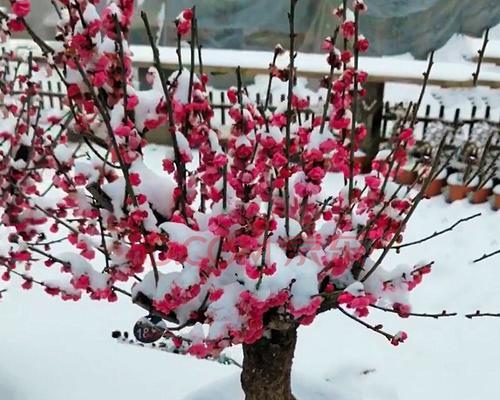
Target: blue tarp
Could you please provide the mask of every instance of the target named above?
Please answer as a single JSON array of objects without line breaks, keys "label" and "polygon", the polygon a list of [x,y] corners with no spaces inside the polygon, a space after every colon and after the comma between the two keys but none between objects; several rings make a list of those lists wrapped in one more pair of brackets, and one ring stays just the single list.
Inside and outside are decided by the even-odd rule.
[{"label": "blue tarp", "polygon": [[[361,30],[372,44],[370,51],[371,55],[398,54],[408,52],[419,58],[423,58],[430,50],[439,48],[455,33],[462,33],[474,36],[480,36],[486,28],[500,24],[500,0],[366,0],[369,10],[361,19]],[[287,13],[289,6],[289,0],[166,0],[167,19],[171,20],[184,8],[196,4],[204,43],[208,47],[258,49],[271,49],[277,40],[286,43],[288,28]],[[302,51],[318,51],[323,37],[331,34],[335,21],[331,16],[332,9],[339,4],[339,0],[299,0],[297,11],[297,28]],[[150,0],[145,3],[154,13],[159,7],[163,0]]]}]

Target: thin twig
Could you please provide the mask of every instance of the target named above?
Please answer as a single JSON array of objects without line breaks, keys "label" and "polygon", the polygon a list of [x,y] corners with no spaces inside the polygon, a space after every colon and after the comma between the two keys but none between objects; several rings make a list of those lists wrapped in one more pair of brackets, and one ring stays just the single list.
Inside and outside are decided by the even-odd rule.
[{"label": "thin twig", "polygon": [[494,256],[498,254],[500,254],[500,249],[491,253],[483,254],[484,255],[474,260],[473,259],[473,263],[477,263]]},{"label": "thin twig", "polygon": [[483,41],[482,48],[478,51],[479,57],[476,70],[472,75],[473,75],[473,86],[477,86],[478,79],[479,77],[480,71],[484,56],[487,44],[488,44],[489,40],[489,33],[490,29],[488,28],[485,33],[485,36]]},{"label": "thin twig", "polygon": [[428,176],[424,182],[419,192],[416,196],[410,209],[398,228],[393,237],[386,247],[384,249],[382,253],[372,267],[363,278],[361,281],[363,282],[367,280],[375,271],[380,265],[394,244],[398,239],[401,233],[405,228],[407,223],[413,214],[421,200],[425,197],[425,194],[433,176],[435,171],[438,167],[441,154],[444,148],[444,144],[447,138],[447,134],[445,134],[442,139],[440,144],[433,164],[430,172]]},{"label": "thin twig", "polygon": [[[290,11],[288,15],[290,35],[289,62],[289,70],[288,93],[287,103],[286,120],[285,151],[285,155],[287,160],[286,167],[287,171],[290,167],[290,158],[291,136],[292,110],[292,102],[295,73],[295,13],[296,5],[298,0],[290,0]],[[290,234],[290,208],[289,199],[290,195],[289,180],[288,173],[285,179],[284,193],[285,192],[284,206],[285,210],[285,229],[288,238]]]},{"label": "thin twig", "polygon": [[125,295],[129,297],[132,297],[132,294],[116,286],[112,286],[112,289],[115,291]]},{"label": "thin twig", "polygon": [[454,228],[464,222],[466,222],[482,215],[481,213],[478,213],[473,215],[459,220],[449,227],[445,229],[440,231],[436,231],[432,234],[422,239],[416,241],[405,243],[401,245],[391,247],[393,251],[394,250],[398,251],[403,248],[422,243],[429,240],[448,232],[452,231]]},{"label": "thin twig", "polygon": [[338,310],[343,314],[349,318],[357,322],[367,328],[385,337],[390,341],[394,340],[394,335],[392,335],[382,330],[382,326],[380,325],[375,326],[371,325],[357,317],[349,313],[342,308],[341,307],[337,307]]},{"label": "thin twig", "polygon": [[[178,66],[179,72],[183,70],[183,66],[181,48],[181,35],[179,34],[177,34],[177,44],[176,51],[178,59]],[[144,13],[144,11],[141,12]]]},{"label": "thin twig", "polygon": [[126,74],[125,59],[123,41],[124,39],[122,29],[120,23],[116,14],[114,14],[115,27],[117,35],[117,41],[119,52],[120,69],[122,85],[123,96],[124,118],[126,124],[129,117],[133,121],[133,112],[128,110],[128,97],[127,90],[128,80]]},{"label": "thin twig", "polygon": [[262,248],[262,255],[261,262],[259,270],[259,277],[258,281],[256,285],[256,290],[259,290],[263,277],[263,272],[266,261],[267,249],[267,245],[269,237],[270,237],[269,232],[272,211],[273,205],[273,190],[274,178],[271,174],[271,177],[269,187],[271,192],[269,201],[267,207],[265,229]]},{"label": "thin twig", "polygon": [[[449,313],[444,310],[440,313],[409,313],[404,315],[407,316],[414,317],[431,318],[436,319],[448,317],[454,317],[458,315],[459,314],[455,312],[453,313]],[[387,308],[376,305],[371,305],[371,307],[377,309],[381,311],[397,314],[399,314],[398,312],[392,309]]]},{"label": "thin twig", "polygon": [[99,230],[101,238],[101,245],[104,251],[104,255],[105,261],[106,266],[103,272],[108,272],[110,269],[110,255],[108,250],[106,241],[105,236],[103,219],[101,211],[99,207],[94,203],[96,209],[98,213],[98,218]]},{"label": "thin twig", "polygon": [[268,110],[270,99],[272,84],[273,76],[273,69],[274,69],[276,65],[276,61],[279,54],[280,50],[279,48],[275,48],[274,54],[273,56],[273,60],[270,66],[270,70],[268,78],[268,82],[266,91],[266,95],[265,102],[263,110],[264,112],[262,113],[265,118],[265,112]]},{"label": "thin twig", "polygon": [[468,314],[465,315],[466,318],[471,319],[479,317],[491,317],[500,318],[500,313],[494,313],[484,312],[484,313],[478,310],[474,313]]},{"label": "thin twig", "polygon": [[349,144],[349,175],[348,198],[349,204],[352,204],[353,200],[354,184],[354,158],[355,148],[356,126],[358,91],[358,85],[359,51],[357,43],[359,38],[359,10],[356,8],[354,13],[355,17],[354,24],[355,28],[354,47],[353,45],[354,57],[354,79],[352,101],[352,105],[351,128]]},{"label": "thin twig", "polygon": [[[196,31],[197,27],[197,24],[193,23],[191,25],[191,29],[190,52],[190,68],[189,83],[188,92],[189,90],[188,99],[188,103],[192,102],[192,94],[194,78],[195,60],[195,44],[196,46],[195,40],[197,35]],[[196,6],[192,7],[193,18],[196,18]]]},{"label": "thin twig", "polygon": [[320,129],[320,133],[323,134],[325,128],[327,115],[330,104],[332,92],[333,83],[335,68],[335,47],[338,35],[340,28],[338,25],[331,40],[332,49],[330,52],[330,72],[328,77],[327,88],[327,94],[323,110],[322,120]]},{"label": "thin twig", "polygon": [[202,52],[202,46],[199,41],[198,20],[196,16],[194,16],[193,21],[195,36],[195,40],[197,49],[198,59],[198,63],[199,71],[200,75],[203,75],[204,71],[203,67]]},{"label": "thin twig", "polygon": [[412,121],[411,122],[411,127],[412,129],[415,125],[417,121],[417,117],[427,86],[430,75],[431,70],[434,63],[434,51],[431,51],[429,59],[428,66],[426,72],[423,73],[424,79],[418,100],[414,108]]},{"label": "thin twig", "polygon": [[167,124],[167,129],[171,134],[174,150],[175,162],[177,169],[178,178],[182,193],[181,200],[181,211],[187,223],[188,219],[186,211],[186,206],[187,190],[185,182],[185,170],[184,165],[181,160],[181,155],[178,144],[175,130],[173,110],[166,79],[161,65],[158,48],[155,43],[154,37],[152,33],[147,15],[144,11],[141,11],[141,17],[142,17],[153,53],[154,63],[156,69],[157,69],[164,93],[168,115]]}]

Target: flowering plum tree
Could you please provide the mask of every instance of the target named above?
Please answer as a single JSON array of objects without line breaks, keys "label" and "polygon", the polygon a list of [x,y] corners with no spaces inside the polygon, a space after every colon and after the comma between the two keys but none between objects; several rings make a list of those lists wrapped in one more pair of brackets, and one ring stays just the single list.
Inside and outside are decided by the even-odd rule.
[{"label": "flowering plum tree", "polygon": [[[294,14],[298,0],[291,0],[289,64],[284,70],[277,67],[276,58],[286,51],[277,45],[268,78],[288,81],[288,98],[274,110],[269,110],[269,90],[265,102],[257,104],[247,96],[238,73],[238,85],[228,90],[232,123],[229,137],[223,138],[214,123],[198,41],[195,8],[183,11],[175,20],[179,41],[190,39],[191,48],[190,68],[185,68],[179,48],[179,69],[168,78],[163,71],[147,15],[141,13],[154,55],[154,64],[146,74],[152,88],[142,91],[132,85],[132,56],[127,40],[134,11],[134,0],[110,0],[97,12],[98,0],[61,0],[52,2],[59,18],[54,42],[44,42],[24,20],[30,11],[30,0],[12,0],[10,13],[1,13],[0,38],[7,42],[14,32],[26,31],[41,49],[41,57],[30,54],[23,58],[15,50],[2,55],[0,90],[0,174],[3,240],[0,256],[4,282],[17,275],[25,290],[40,284],[48,294],[73,302],[86,295],[95,300],[115,302],[120,297],[148,311],[136,334],[146,341],[161,339],[164,347],[203,358],[218,358],[226,347],[243,344],[244,357],[241,383],[247,400],[292,400],[290,377],[298,326],[311,324],[319,313],[335,310],[375,331],[397,346],[408,337],[404,332],[391,334],[362,320],[373,306],[406,317],[412,314],[407,295],[431,269],[429,261],[393,268],[382,265],[386,255],[401,240],[407,223],[423,196],[430,181],[440,172],[444,139],[411,191],[391,179],[407,161],[407,150],[414,144],[413,129],[416,120],[409,113],[391,140],[391,150],[373,160],[371,174],[361,176],[354,156],[367,132],[363,124],[356,122],[357,101],[364,96],[367,74],[358,69],[358,54],[368,49],[368,42],[358,31],[358,18],[367,8],[362,0],[355,0],[350,11],[345,1],[333,13],[337,28],[322,44],[331,72],[322,82],[328,93],[322,116],[303,121],[300,112],[309,105],[296,89]],[[161,171],[153,170],[145,154],[148,132],[158,128],[172,139],[172,147],[164,150]],[[53,75],[65,85],[64,110],[43,109],[39,80]],[[36,278],[37,261],[60,270],[59,279],[41,280]],[[66,243],[67,251],[59,252],[53,249],[56,243]]]}]

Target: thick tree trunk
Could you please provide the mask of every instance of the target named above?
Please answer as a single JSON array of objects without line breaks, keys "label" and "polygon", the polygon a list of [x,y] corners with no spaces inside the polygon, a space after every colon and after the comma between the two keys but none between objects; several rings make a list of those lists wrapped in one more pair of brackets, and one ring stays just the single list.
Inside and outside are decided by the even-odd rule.
[{"label": "thick tree trunk", "polygon": [[245,394],[245,400],[296,400],[292,393],[291,386],[291,374],[292,364],[297,338],[297,330],[295,328],[285,331],[271,331],[271,337],[263,338],[251,345],[243,345],[244,354],[243,369],[241,376],[242,387]]}]

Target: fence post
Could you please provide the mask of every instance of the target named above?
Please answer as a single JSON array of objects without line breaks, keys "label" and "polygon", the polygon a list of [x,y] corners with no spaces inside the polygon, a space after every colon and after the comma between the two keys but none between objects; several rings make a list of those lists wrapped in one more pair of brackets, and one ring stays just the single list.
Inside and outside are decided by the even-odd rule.
[{"label": "fence post", "polygon": [[[383,100],[384,96],[384,83],[371,83],[366,86],[367,92],[364,98],[364,106],[360,107],[361,111],[359,115],[360,119],[366,122],[367,136],[362,144],[362,148],[367,155],[366,164],[368,164],[362,167],[368,167],[379,151],[379,147],[382,140],[381,130],[383,118],[384,104]],[[385,131],[387,122],[384,120],[384,129]]]}]

